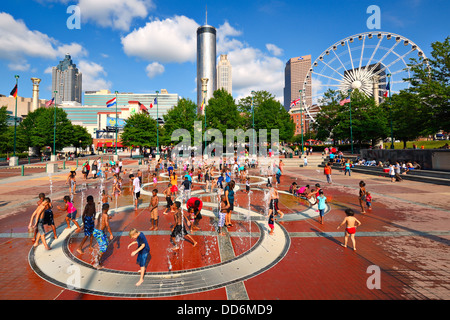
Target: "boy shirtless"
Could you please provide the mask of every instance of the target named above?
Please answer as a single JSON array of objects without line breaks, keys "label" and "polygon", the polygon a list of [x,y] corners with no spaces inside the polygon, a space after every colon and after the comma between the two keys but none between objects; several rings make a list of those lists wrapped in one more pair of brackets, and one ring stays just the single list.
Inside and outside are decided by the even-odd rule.
[{"label": "boy shirtless", "polygon": [[346,225],[344,244],[340,244],[346,249],[348,241],[348,237],[352,237],[351,238],[353,245],[353,250],[356,251],[356,241],[355,239],[356,227],[359,227],[362,223],[354,217],[354,211],[351,209],[346,209],[345,212],[347,216],[346,217],[343,221],[337,228],[338,230],[342,225]]},{"label": "boy shirtless", "polygon": [[279,214],[280,214],[280,219],[283,218],[284,214],[283,212],[279,210],[278,205],[279,199],[279,195],[277,190],[275,187],[271,187],[270,194],[271,192],[271,197],[269,207],[269,217],[272,213],[275,216]]},{"label": "boy shirtless", "polygon": [[94,228],[93,235],[97,241],[99,246],[99,252],[97,258],[97,266],[93,266],[98,269],[102,269],[101,263],[101,259],[103,255],[106,251],[109,243],[106,235],[106,231],[108,231],[110,235],[109,240],[113,240],[113,235],[110,227],[109,222],[110,217],[108,216],[109,204],[102,204],[102,211],[100,216],[97,222],[97,228]]},{"label": "boy shirtless", "polygon": [[165,189],[163,193],[166,199],[167,205],[166,204],[166,208],[163,213],[163,214],[167,214],[167,212],[169,209],[170,211],[173,204],[172,193],[172,185],[173,184],[169,183],[167,188]]},{"label": "boy shirtless", "polygon": [[[170,241],[174,247],[173,246],[173,251],[179,250],[179,247],[177,243],[176,245],[174,240],[181,238],[187,237],[192,241],[194,248],[197,244],[197,243],[188,233],[185,227],[185,225],[190,226],[190,224],[189,219],[186,219],[182,212],[180,208],[181,207],[181,203],[179,201],[175,201],[174,205],[173,205],[171,210],[175,212],[174,217],[174,226],[171,233],[170,237]],[[184,220],[184,225],[183,222],[183,218]]]},{"label": "boy shirtless", "polygon": [[93,233],[94,229],[95,221],[96,210],[93,196],[89,195],[87,198],[87,203],[85,207],[82,215],[82,219],[84,227],[84,231],[85,235],[78,249],[77,250],[78,253],[83,254],[83,246],[85,242],[88,238],[90,239],[89,248],[90,249],[92,249],[93,237]]},{"label": "boy shirtless", "polygon": [[149,207],[151,218],[151,225],[152,225],[149,230],[158,230],[158,208],[159,200],[157,195],[158,191],[159,190],[155,189],[152,192],[152,197],[150,202]]},{"label": "boy shirtless", "polygon": [[50,199],[48,198],[44,198],[32,215],[30,221],[29,226],[30,230],[37,227],[37,231],[38,233],[36,237],[36,240],[33,246],[35,249],[39,244],[39,240],[41,240],[44,246],[47,250],[50,250],[50,248],[47,244],[45,239],[44,220],[45,210],[49,209],[50,207]]}]

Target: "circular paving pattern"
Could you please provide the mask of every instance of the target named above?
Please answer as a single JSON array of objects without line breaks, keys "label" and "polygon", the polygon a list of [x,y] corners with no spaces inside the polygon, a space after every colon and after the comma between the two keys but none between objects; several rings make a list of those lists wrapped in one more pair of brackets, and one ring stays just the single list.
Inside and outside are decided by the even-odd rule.
[{"label": "circular paving pattern", "polygon": [[[153,297],[167,297],[193,293],[216,289],[251,278],[266,271],[283,259],[290,247],[290,240],[288,232],[276,221],[274,235],[269,235],[267,231],[267,217],[257,212],[241,207],[234,207],[234,220],[243,220],[252,221],[258,226],[259,239],[249,250],[227,261],[204,267],[186,270],[163,272],[147,272],[142,285],[136,288],[135,284],[139,278],[139,274],[134,272],[106,269],[99,270],[75,257],[69,250],[69,239],[74,234],[75,228],[63,230],[59,236],[52,244],[52,250],[48,251],[41,245],[29,252],[29,262],[32,269],[42,278],[49,282],[61,287],[78,292],[103,296],[144,298]],[[310,207],[300,212],[290,213],[284,216],[283,221],[290,221],[310,218],[318,215],[314,208]],[[204,202],[203,215],[216,218],[216,212],[205,208],[216,208],[218,203]],[[110,214],[133,210],[133,205],[110,209]],[[195,190],[190,195],[217,195],[215,194],[206,194],[201,190]],[[152,184],[144,184],[141,193],[151,195],[144,187]],[[265,183],[266,179],[262,178],[257,184]],[[328,206],[326,212],[330,211]]]}]

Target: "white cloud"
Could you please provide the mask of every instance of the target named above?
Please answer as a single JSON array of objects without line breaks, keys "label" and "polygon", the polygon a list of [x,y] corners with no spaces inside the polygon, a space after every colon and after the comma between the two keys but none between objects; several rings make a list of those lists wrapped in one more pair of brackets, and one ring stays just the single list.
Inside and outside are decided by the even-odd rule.
[{"label": "white cloud", "polygon": [[76,43],[67,44],[63,44],[47,35],[35,30],[29,30],[25,23],[21,20],[17,20],[11,15],[0,11],[0,59],[4,59],[10,61],[9,68],[13,70],[25,70],[30,69],[26,59],[30,57],[35,58],[57,59],[58,57],[62,57],[69,51],[73,57],[82,57],[87,55],[87,51],[80,45]]},{"label": "white cloud", "polygon": [[184,16],[175,16],[175,17],[162,20],[157,19],[149,22],[143,27],[135,30],[121,39],[124,51],[128,56],[133,56],[141,58],[147,61],[156,61],[162,63],[177,63],[192,62],[196,61],[196,31],[199,26],[195,21]]},{"label": "white cloud", "polygon": [[162,65],[157,62],[153,62],[146,67],[146,71],[149,78],[151,79],[163,73],[164,73],[165,69],[163,65]]},{"label": "white cloud", "polygon": [[267,50],[273,55],[275,56],[279,56],[283,54],[283,49],[280,48],[273,44],[268,43],[266,46]]},{"label": "white cloud", "polygon": [[[232,76],[233,94],[237,100],[250,95],[252,90],[265,90],[275,95],[277,100],[283,102],[284,92],[283,94],[284,82],[284,62],[275,57],[234,38],[233,37],[241,36],[242,32],[237,30],[226,22],[217,29],[218,49],[218,54],[227,54],[232,67]],[[272,55],[282,54],[282,49],[270,44],[267,48]]]},{"label": "white cloud", "polygon": [[138,18],[143,19],[147,17],[149,11],[155,7],[152,0],[79,0],[79,5],[81,12],[81,17],[82,21],[90,21],[104,27],[110,27],[117,30],[127,31],[129,30],[133,19]]},{"label": "white cloud", "polygon": [[96,63],[83,60],[82,59],[78,65],[78,67],[82,75],[83,91],[94,91],[99,90],[106,89],[110,90],[112,86],[111,82],[105,79],[107,74],[103,67]]}]

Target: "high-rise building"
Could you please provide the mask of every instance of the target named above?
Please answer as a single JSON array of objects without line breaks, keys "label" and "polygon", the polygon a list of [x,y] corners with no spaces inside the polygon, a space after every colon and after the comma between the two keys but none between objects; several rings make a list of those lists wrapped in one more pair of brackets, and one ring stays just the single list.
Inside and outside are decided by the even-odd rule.
[{"label": "high-rise building", "polygon": [[217,89],[223,89],[229,93],[231,96],[232,94],[232,67],[230,62],[227,57],[227,55],[220,55],[220,59],[217,66]]},{"label": "high-rise building", "polygon": [[[300,98],[299,90],[303,90],[303,87],[306,76],[311,67],[311,55],[306,55],[308,56],[303,56],[292,58],[286,63],[285,72],[284,104],[285,109],[289,112],[291,102],[295,100]],[[307,106],[312,106],[312,98],[311,77],[307,81],[306,92],[302,92],[303,100]]]},{"label": "high-rise building", "polygon": [[[199,113],[203,113],[204,109],[200,109],[204,98],[207,105],[208,100],[213,97],[213,93],[217,90],[216,69],[216,29],[206,23],[205,25],[198,28],[197,31],[197,104]],[[202,79],[208,79],[206,87],[206,91],[202,89]]]},{"label": "high-rise building", "polygon": [[72,61],[70,54],[66,54],[64,60],[60,61],[60,62],[57,66],[52,68],[52,94],[57,91],[55,102],[56,104],[60,104],[64,101],[73,101],[81,103],[82,99],[82,73],[78,69],[76,65]]}]

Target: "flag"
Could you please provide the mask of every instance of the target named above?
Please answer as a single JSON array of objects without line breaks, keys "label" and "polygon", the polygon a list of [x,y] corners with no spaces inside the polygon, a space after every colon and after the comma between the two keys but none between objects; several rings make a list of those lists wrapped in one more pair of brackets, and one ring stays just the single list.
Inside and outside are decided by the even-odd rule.
[{"label": "flag", "polygon": [[201,109],[199,110],[203,111],[204,106],[205,102],[205,100],[204,98],[201,105]]},{"label": "flag", "polygon": [[300,101],[300,99],[295,99],[297,100],[292,101],[290,105],[291,108],[297,105]]},{"label": "flag", "polygon": [[153,108],[154,105],[157,104],[157,99],[155,98],[153,102],[153,103],[150,104],[150,109]]},{"label": "flag", "polygon": [[142,111],[148,114],[148,110],[147,109],[142,103],[138,102],[141,112]]},{"label": "flag", "polygon": [[17,90],[18,92],[17,83],[11,92],[10,95],[14,97],[15,98],[17,98]]},{"label": "flag", "polygon": [[347,103],[350,103],[351,102],[350,97],[349,95],[348,97],[340,101],[340,106],[342,106]]},{"label": "flag", "polygon": [[54,96],[51,100],[47,101],[45,105],[47,108],[54,104],[55,99]]},{"label": "flag", "polygon": [[116,98],[114,97],[113,99],[109,100],[106,104],[108,108],[113,106],[116,105]]},{"label": "flag", "polygon": [[389,82],[386,87],[386,90],[384,94],[384,97],[388,97],[388,96],[390,89],[390,82]]}]

